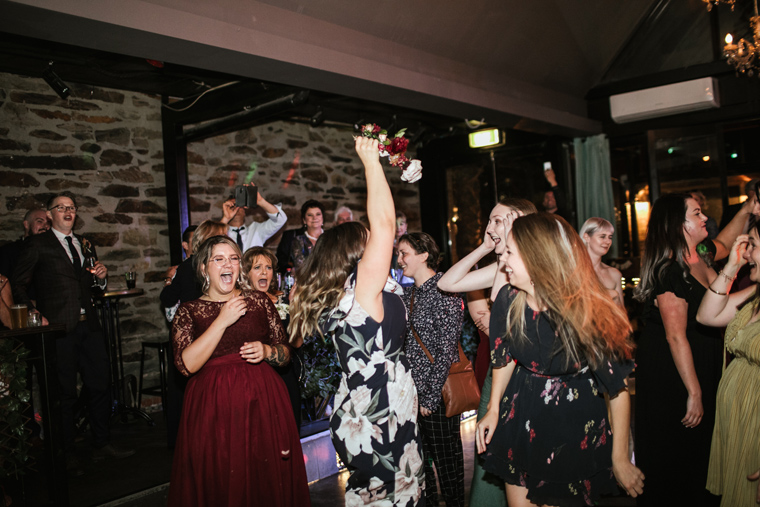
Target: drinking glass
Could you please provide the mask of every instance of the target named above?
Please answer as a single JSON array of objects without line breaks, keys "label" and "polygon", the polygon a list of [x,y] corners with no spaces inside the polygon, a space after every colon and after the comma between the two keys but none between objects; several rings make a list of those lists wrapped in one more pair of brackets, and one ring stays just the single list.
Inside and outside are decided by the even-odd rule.
[{"label": "drinking glass", "polygon": [[136,272],[132,271],[129,271],[125,273],[125,278],[128,290],[129,289],[134,289],[136,286]]},{"label": "drinking glass", "polygon": [[95,266],[97,259],[93,256],[88,256],[84,258],[84,265],[83,263],[84,268],[92,274],[93,281],[91,286],[94,287],[98,286],[96,278],[94,274],[95,270]]},{"label": "drinking glass", "polygon": [[28,327],[37,327],[42,325],[41,314],[36,310],[33,309],[28,311],[28,319],[27,321]]},{"label": "drinking glass", "polygon": [[12,329],[22,329],[27,327],[28,318],[27,311],[27,304],[16,304],[11,307],[11,317]]}]

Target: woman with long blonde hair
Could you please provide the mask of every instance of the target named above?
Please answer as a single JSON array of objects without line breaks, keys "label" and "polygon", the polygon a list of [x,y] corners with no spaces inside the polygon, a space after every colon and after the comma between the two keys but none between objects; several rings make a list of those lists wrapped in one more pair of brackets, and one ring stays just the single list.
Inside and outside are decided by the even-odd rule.
[{"label": "woman with long blonde hair", "polygon": [[[630,421],[630,401],[625,378],[633,368],[630,328],[625,312],[610,299],[596,277],[585,247],[578,235],[563,218],[547,213],[538,213],[514,219],[500,262],[509,277],[510,287],[500,291],[492,309],[490,328],[492,348],[493,384],[488,412],[478,425],[476,438],[479,453],[486,452],[484,468],[506,481],[508,504],[512,507],[532,505],[592,505],[601,495],[618,492],[616,479],[632,497],[643,491],[643,475],[628,459],[628,440]],[[609,393],[611,417],[609,421],[603,393]]]},{"label": "woman with long blonde hair", "polygon": [[314,336],[332,339],[343,371],[330,422],[333,445],[351,474],[346,485],[345,505],[363,505],[375,500],[384,505],[413,506],[424,500],[424,470],[417,427],[417,393],[403,348],[406,319],[404,304],[397,295],[383,290],[387,282],[395,232],[395,214],[392,196],[379,160],[378,141],[359,136],[356,141],[356,150],[364,165],[367,184],[367,212],[371,234],[358,222],[350,222],[334,227],[321,235],[312,252],[296,274],[297,287],[292,294],[290,332],[292,341]]}]

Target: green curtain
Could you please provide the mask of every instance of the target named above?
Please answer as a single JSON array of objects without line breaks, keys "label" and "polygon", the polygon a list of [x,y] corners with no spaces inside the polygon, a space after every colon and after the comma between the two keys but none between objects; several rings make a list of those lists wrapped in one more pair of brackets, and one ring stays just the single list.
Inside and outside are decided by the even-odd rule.
[{"label": "green curtain", "polygon": [[[605,134],[584,138],[574,138],[574,145],[576,172],[576,196],[578,225],[579,229],[587,219],[593,217],[605,218],[614,225],[616,224],[612,187],[609,142]],[[617,257],[618,253],[617,245],[614,240],[609,253],[612,257]]]}]

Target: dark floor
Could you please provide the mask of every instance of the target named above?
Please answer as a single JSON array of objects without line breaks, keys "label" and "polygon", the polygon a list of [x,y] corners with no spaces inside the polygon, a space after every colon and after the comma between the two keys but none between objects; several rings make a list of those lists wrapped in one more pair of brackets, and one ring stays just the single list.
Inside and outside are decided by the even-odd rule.
[{"label": "dark floor", "polygon": [[[88,445],[83,441],[78,444],[77,452],[84,463],[85,476],[69,478],[69,490],[71,507],[107,506],[112,507],[165,507],[167,499],[172,457],[172,452],[166,448],[166,433],[162,413],[151,414],[156,422],[155,426],[148,426],[144,420],[116,421],[112,427],[112,442],[118,446],[137,450],[135,455],[121,460],[108,460],[97,463],[90,463]],[[341,473],[312,483],[310,487],[312,507],[335,507],[344,505],[343,494],[348,473]],[[474,440],[475,422],[473,417],[462,423],[462,434],[465,462],[465,497],[468,498],[474,457]],[[611,498],[602,503],[601,507],[634,506],[635,502],[629,498]]]}]

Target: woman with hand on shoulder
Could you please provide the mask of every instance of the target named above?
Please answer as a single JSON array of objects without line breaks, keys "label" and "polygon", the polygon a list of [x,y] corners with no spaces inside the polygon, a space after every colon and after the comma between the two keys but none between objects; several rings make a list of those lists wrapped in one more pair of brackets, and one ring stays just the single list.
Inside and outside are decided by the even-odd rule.
[{"label": "woman with hand on shoulder", "polygon": [[181,304],[174,318],[172,331],[177,369],[190,378],[185,395],[182,417],[174,458],[168,504],[172,506],[226,506],[271,505],[280,506],[311,505],[300,441],[285,387],[272,366],[282,366],[289,361],[290,351],[280,319],[273,304],[264,293],[250,290],[240,269],[241,253],[236,243],[225,235],[212,237],[203,242],[194,254],[198,276],[203,281],[202,298]]},{"label": "woman with hand on shoulder", "polygon": [[612,298],[615,302],[624,307],[624,303],[621,278],[622,276],[620,271],[606,264],[602,263],[602,257],[608,253],[611,246],[614,232],[614,228],[612,224],[605,219],[597,217],[592,217],[585,222],[580,230],[579,234],[586,246],[597,276]]},{"label": "woman with hand on shoulder", "polygon": [[461,296],[441,291],[436,284],[443,274],[437,272],[440,256],[439,248],[432,237],[425,233],[412,233],[401,236],[398,242],[398,262],[405,276],[414,279],[413,286],[405,289],[403,299],[407,309],[408,321],[405,342],[405,350],[412,366],[412,374],[419,396],[419,415],[418,419],[425,457],[426,501],[431,505],[438,505],[438,489],[436,483],[436,471],[440,481],[443,498],[447,507],[464,507],[464,466],[459,414],[447,418],[442,395],[442,390],[453,362],[459,361],[459,344],[465,307]]},{"label": "woman with hand on shoulder", "polygon": [[[757,487],[746,478],[760,467],[760,358],[760,239],[760,221],[755,221],[750,229],[749,235],[740,235],[734,244],[727,263],[705,293],[696,316],[698,322],[706,326],[721,327],[727,326],[724,339],[725,350],[734,356],[721,378],[717,393],[715,421],[707,477],[707,489],[716,495],[721,495],[721,506],[748,506],[757,500]],[[750,265],[750,278],[754,285],[736,293],[728,294],[739,270],[745,263]]]},{"label": "woman with hand on shoulder", "polygon": [[[403,347],[406,322],[404,304],[399,296],[385,291],[394,240],[395,218],[393,199],[379,158],[378,141],[358,136],[355,142],[356,150],[364,166],[367,185],[367,212],[371,233],[358,222],[344,223],[325,232],[297,274],[297,284],[291,299],[291,322],[289,328],[292,337],[300,339],[312,336],[332,339],[343,372],[330,421],[332,440],[339,456],[350,472],[346,485],[345,503],[350,506],[370,504],[409,507],[424,504],[424,470],[417,427],[417,393]],[[399,286],[390,279],[390,285]]]},{"label": "woman with hand on shoulder", "polygon": [[[528,200],[519,198],[504,198],[491,211],[482,244],[450,268],[438,282],[439,288],[446,291],[475,291],[490,290],[490,299],[495,300],[500,290],[508,281],[503,268],[499,269],[498,261],[474,271],[471,270],[482,258],[492,252],[496,253],[497,258],[502,256],[507,236],[515,219],[520,216],[532,214],[537,212],[536,206]],[[470,493],[470,505],[488,505],[492,507],[506,507],[504,484],[502,480],[482,469],[483,456],[476,454]],[[481,391],[481,401],[478,409],[477,420],[481,420],[486,415],[490,399],[492,380],[492,371],[490,367],[491,344],[488,339],[478,345],[477,356],[487,355],[489,366]],[[478,312],[471,316],[479,330],[490,336],[490,311],[485,300],[468,303],[468,310]]]},{"label": "woman with hand on shoulder", "polygon": [[[618,492],[616,481],[633,497],[643,491],[643,473],[631,464],[628,453],[630,421],[630,401],[625,379],[633,368],[630,328],[625,312],[610,299],[596,277],[585,247],[577,234],[563,218],[547,213],[538,213],[517,218],[512,225],[500,263],[509,275],[510,286],[500,291],[492,309],[490,329],[492,348],[493,382],[488,412],[478,424],[476,436],[478,452],[486,454],[484,468],[505,480],[509,507],[536,505],[594,505],[602,495]],[[604,392],[610,395],[610,420],[604,397]]]}]

